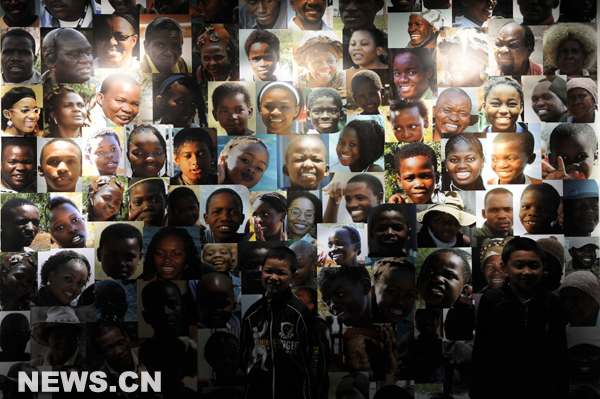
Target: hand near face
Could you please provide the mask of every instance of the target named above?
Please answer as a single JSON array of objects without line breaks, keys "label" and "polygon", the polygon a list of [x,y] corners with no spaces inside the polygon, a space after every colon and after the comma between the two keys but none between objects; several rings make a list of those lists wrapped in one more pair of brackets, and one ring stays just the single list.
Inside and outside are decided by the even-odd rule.
[{"label": "hand near face", "polygon": [[[576,171],[569,173],[567,173],[564,161],[560,155],[557,159],[558,164],[556,169],[546,160],[542,160],[542,176],[544,180],[568,180],[572,179],[576,180],[579,179],[579,175],[583,175],[584,174]],[[585,178],[585,176],[582,177]]]},{"label": "hand near face", "polygon": [[336,205],[340,205],[339,204],[342,198],[344,198],[346,184],[342,182],[336,182],[332,183],[323,188],[323,193],[328,195],[331,199],[335,201]]},{"label": "hand near face", "polygon": [[218,184],[220,185],[224,183],[226,176],[227,160],[224,156],[219,158],[218,167]]},{"label": "hand near face", "polygon": [[388,203],[404,204],[406,202],[400,193],[397,193],[393,195],[388,199]]}]

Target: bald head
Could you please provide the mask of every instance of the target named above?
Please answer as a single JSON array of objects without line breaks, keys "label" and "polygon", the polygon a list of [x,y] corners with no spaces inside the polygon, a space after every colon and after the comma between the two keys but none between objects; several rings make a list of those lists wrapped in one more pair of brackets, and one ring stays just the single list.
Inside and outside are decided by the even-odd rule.
[{"label": "bald head", "polygon": [[83,83],[88,82],[93,75],[92,54],[92,47],[84,35],[76,30],[71,28],[60,28],[52,31],[45,36],[42,45],[42,55],[44,62],[50,71],[54,83]]},{"label": "bald head", "polygon": [[498,33],[494,45],[494,55],[498,66],[504,75],[527,75],[529,68],[529,57],[534,50],[535,40],[533,33],[528,26],[524,26],[514,23],[510,23],[503,26]]},{"label": "bald head", "polygon": [[199,321],[200,325],[206,328],[218,328],[227,327],[227,323],[234,311],[236,305],[234,295],[234,289],[232,281],[226,274],[218,272],[212,272],[205,275],[198,281],[196,297],[198,308]]}]

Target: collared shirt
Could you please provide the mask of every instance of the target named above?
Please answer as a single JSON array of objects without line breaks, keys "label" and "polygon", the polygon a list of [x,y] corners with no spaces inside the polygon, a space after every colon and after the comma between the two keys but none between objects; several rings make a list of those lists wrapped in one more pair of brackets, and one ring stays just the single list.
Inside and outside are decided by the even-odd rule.
[{"label": "collared shirt", "polygon": [[[524,75],[543,75],[543,69],[541,65],[535,63],[530,60],[529,61],[529,68],[526,74]],[[498,66],[493,66],[495,67],[491,67],[485,72],[490,76],[503,76],[505,75],[500,69]]]},{"label": "collared shirt", "polygon": [[[292,30],[293,31],[303,31],[295,22],[295,16],[288,21],[288,29]],[[333,29],[326,25],[324,21],[322,19],[321,22],[321,27],[317,30],[328,31],[332,31]]]},{"label": "collared shirt", "polygon": [[[492,232],[488,225],[487,226],[487,221],[485,221],[482,226],[481,228],[477,228],[476,231],[477,236],[492,237],[496,237]],[[508,233],[509,237],[514,235],[514,231],[512,227],[511,227]]]},{"label": "collared shirt", "polygon": [[8,82],[5,77],[1,74],[2,84],[7,85],[22,85],[26,86],[33,85],[40,85],[42,82],[42,77],[41,73],[40,73],[34,69],[32,74],[30,78],[24,81],[20,82]]},{"label": "collared shirt", "polygon": [[[160,73],[160,71],[156,68],[154,64],[148,55],[149,54],[145,54],[141,62],[140,70],[144,73]],[[180,56],[178,60],[169,73],[191,73],[191,68],[189,64]]]},{"label": "collared shirt", "polygon": [[464,28],[471,27],[480,28],[481,26],[477,24],[466,17],[464,15],[461,19],[454,23],[452,25],[453,28]]},{"label": "collared shirt", "polygon": [[[79,20],[71,22],[63,21],[56,18],[50,14],[46,8],[44,2],[42,2],[41,7],[41,27],[69,27],[76,28],[79,23]],[[93,19],[93,14],[100,14],[100,11],[97,7],[95,0],[88,0],[87,6],[88,5],[86,14],[80,27],[83,28],[93,27],[92,23]]]}]

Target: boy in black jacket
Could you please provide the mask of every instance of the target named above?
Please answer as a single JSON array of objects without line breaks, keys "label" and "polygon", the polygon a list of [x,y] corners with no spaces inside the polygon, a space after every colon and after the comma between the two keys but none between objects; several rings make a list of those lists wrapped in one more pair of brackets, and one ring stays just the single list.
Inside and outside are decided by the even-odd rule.
[{"label": "boy in black jacket", "polygon": [[311,313],[307,306],[299,299],[293,295],[290,286],[297,274],[297,257],[293,251],[285,247],[275,247],[268,251],[262,271],[262,284],[266,290],[265,296],[252,305],[247,311],[243,319],[241,337],[241,346],[242,366],[247,376],[246,398],[301,399],[315,399],[326,398],[329,386],[323,353]]}]

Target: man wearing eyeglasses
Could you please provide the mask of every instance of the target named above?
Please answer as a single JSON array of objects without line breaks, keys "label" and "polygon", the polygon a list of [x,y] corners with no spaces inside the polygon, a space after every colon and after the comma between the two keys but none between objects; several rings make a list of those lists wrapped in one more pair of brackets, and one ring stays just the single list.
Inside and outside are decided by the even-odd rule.
[{"label": "man wearing eyeglasses", "polygon": [[41,74],[33,68],[37,59],[36,54],[36,46],[34,38],[30,33],[23,29],[12,29],[5,34],[2,38],[1,43],[2,53],[1,51],[2,80],[2,84],[37,85],[41,83]]},{"label": "man wearing eyeglasses", "polygon": [[69,28],[59,28],[48,33],[45,37],[42,43],[42,55],[44,63],[48,69],[42,76],[42,80],[43,84],[67,83],[94,83],[92,47],[84,35],[75,29]]},{"label": "man wearing eyeglasses", "polygon": [[99,56],[93,60],[93,68],[117,68],[140,69],[140,63],[137,57],[139,50],[135,48],[138,40],[138,35],[135,28],[139,23],[130,15],[99,15],[95,21],[97,21],[94,28],[94,37],[95,53]]}]

